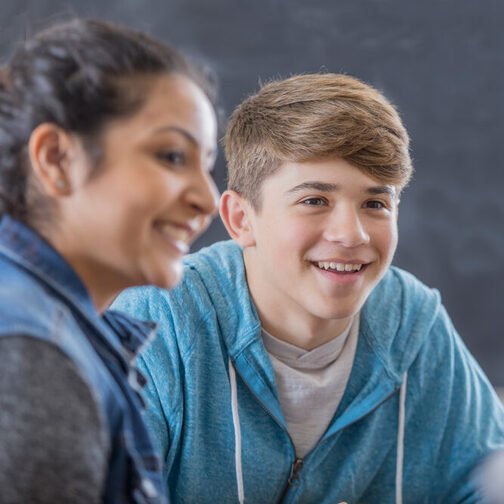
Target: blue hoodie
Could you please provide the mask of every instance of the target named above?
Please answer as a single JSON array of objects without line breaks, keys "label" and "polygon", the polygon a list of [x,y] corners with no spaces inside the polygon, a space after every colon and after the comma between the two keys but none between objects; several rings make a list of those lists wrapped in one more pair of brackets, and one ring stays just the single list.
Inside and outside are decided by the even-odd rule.
[{"label": "blue hoodie", "polygon": [[171,292],[153,287],[129,289],[118,298],[113,307],[159,323],[159,337],[139,356],[139,367],[149,376],[147,421],[160,447],[165,466],[165,476],[173,503],[337,503],[345,500],[348,504],[423,503],[479,503],[469,474],[486,453],[504,445],[504,411],[489,382],[457,334],[440,301],[439,294],[399,268],[391,267],[367,300],[361,312],[359,338],[353,367],[343,398],[326,433],[304,460],[298,459],[282,413],[271,362],[262,342],[260,322],[247,287],[241,248],[232,242],[221,242],[187,257],[184,282]]}]

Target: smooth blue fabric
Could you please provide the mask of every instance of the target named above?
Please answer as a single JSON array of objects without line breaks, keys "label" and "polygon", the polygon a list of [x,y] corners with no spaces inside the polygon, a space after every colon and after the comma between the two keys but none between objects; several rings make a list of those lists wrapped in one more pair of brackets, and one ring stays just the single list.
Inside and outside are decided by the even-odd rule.
[{"label": "smooth blue fabric", "polygon": [[109,471],[106,475],[103,502],[113,504],[139,503],[167,503],[166,493],[154,447],[141,414],[140,391],[146,380],[131,364],[131,360],[153,332],[156,325],[137,321],[123,314],[109,311],[103,319],[97,312],[85,287],[72,269],[56,251],[35,232],[5,215],[0,222],[0,336],[5,338],[20,335],[44,341],[61,349],[75,364],[95,399],[109,435],[110,449]]},{"label": "smooth blue fabric", "polygon": [[258,315],[248,292],[241,249],[232,242],[221,242],[187,257],[183,283],[171,292],[153,287],[126,290],[115,302],[115,308],[159,323],[158,337],[139,357],[140,368],[149,375],[147,420],[164,456],[165,476],[173,503],[229,503],[238,501],[234,453],[235,448],[227,361],[231,358],[237,371],[239,412],[242,437],[245,502],[251,504],[283,503],[356,503],[379,504],[394,503],[399,397],[404,371],[408,372],[405,422],[403,504],[470,503],[479,501],[470,479],[470,472],[485,454],[504,444],[504,410],[484,374],[462,342],[440,302],[440,295],[403,271],[392,266],[363,306],[356,357],[344,396],[324,437],[304,459],[298,486],[286,485],[295,455],[280,406],[272,365],[263,345]]}]

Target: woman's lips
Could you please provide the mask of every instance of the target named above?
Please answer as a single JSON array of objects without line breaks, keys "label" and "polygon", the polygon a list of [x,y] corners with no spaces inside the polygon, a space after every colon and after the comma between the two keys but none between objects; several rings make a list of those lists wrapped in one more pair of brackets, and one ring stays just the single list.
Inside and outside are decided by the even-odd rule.
[{"label": "woman's lips", "polygon": [[163,239],[176,248],[179,252],[183,254],[187,253],[194,234],[190,227],[166,222],[155,224],[155,229],[162,235]]}]

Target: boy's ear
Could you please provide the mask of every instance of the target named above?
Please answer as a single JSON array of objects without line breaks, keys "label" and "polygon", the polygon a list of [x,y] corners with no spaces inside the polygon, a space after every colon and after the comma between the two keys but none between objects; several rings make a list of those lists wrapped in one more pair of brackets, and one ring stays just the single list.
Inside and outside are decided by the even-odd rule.
[{"label": "boy's ear", "polygon": [[71,182],[68,171],[68,162],[71,155],[72,144],[72,140],[66,132],[56,125],[51,123],[42,123],[34,129],[30,136],[28,147],[29,157],[34,174],[41,187],[49,196],[56,197],[62,197],[71,193]]},{"label": "boy's ear", "polygon": [[222,220],[231,238],[242,247],[250,247],[255,245],[255,240],[252,226],[250,221],[251,213],[254,211],[248,201],[235,191],[227,190],[221,196],[219,212]]}]

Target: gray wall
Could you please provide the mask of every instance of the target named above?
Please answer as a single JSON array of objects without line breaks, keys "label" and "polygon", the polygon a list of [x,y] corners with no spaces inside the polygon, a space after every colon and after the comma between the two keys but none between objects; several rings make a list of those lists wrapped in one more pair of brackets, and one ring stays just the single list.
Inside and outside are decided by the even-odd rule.
[{"label": "gray wall", "polygon": [[[504,131],[504,92],[503,85],[504,53],[504,3],[496,1],[438,0],[170,0],[156,1],[108,0],[80,2],[3,0],[0,9],[0,55],[6,55],[14,41],[54,20],[76,15],[112,20],[145,30],[180,47],[190,54],[211,64],[220,77],[222,100],[227,113],[249,93],[256,89],[259,80],[322,69],[357,76],[382,90],[398,107],[410,132],[416,173],[413,183],[403,196],[400,212],[400,243],[394,263],[411,271],[428,284],[438,288],[459,332],[496,385],[504,385],[504,334],[499,316],[504,297],[504,182],[501,136]],[[217,220],[196,248],[227,236]],[[224,163],[221,153],[216,171],[219,187],[224,188]]]}]

